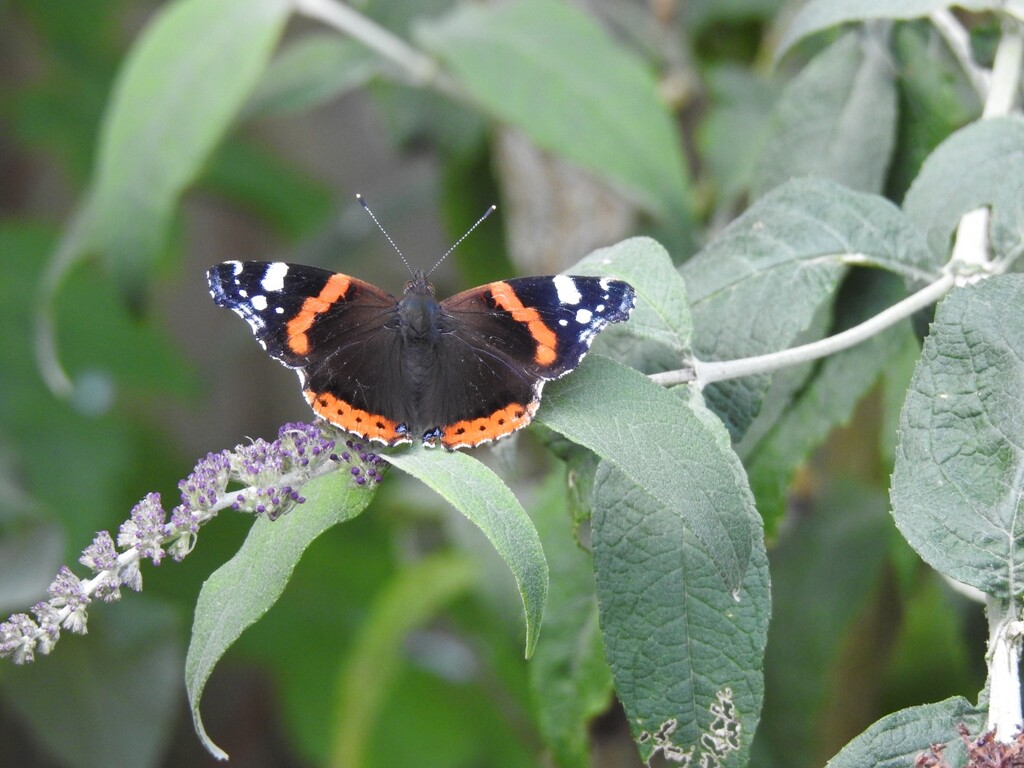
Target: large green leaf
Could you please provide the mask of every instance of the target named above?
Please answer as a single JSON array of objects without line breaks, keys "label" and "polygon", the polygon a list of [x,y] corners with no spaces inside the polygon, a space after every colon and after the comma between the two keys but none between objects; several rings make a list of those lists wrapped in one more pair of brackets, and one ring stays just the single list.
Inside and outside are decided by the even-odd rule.
[{"label": "large green leaf", "polygon": [[421,481],[448,501],[483,532],[512,571],[523,602],[526,619],[526,656],[531,657],[538,637],[548,593],[548,567],[536,528],[511,491],[497,475],[483,464],[463,453],[438,451],[417,448],[382,456],[389,462]]},{"label": "large green leaf", "polygon": [[[824,179],[796,179],[777,188],[756,203],[682,267],[693,314],[695,352],[701,360],[729,360],[787,349],[811,324],[817,312],[832,299],[848,263],[881,267],[913,280],[935,279],[929,252],[920,234],[893,204],[878,196],[855,192]],[[742,435],[758,411],[770,378],[760,375],[706,387],[705,395],[735,436]]]},{"label": "large green leaf", "polygon": [[851,742],[827,764],[827,768],[862,768],[867,765],[876,768],[903,768],[912,764],[916,756],[937,744],[945,745],[943,756],[949,765],[963,765],[967,757],[962,738],[956,729],[959,724],[966,724],[972,734],[979,735],[985,727],[985,713],[972,706],[966,699],[955,697],[940,702],[908,708],[884,717]]},{"label": "large green leaf", "polygon": [[952,237],[963,214],[978,207],[989,206],[993,212],[989,227],[992,249],[997,257],[1018,257],[1024,239],[1024,121],[1019,117],[1004,117],[975,122],[952,135],[929,156],[907,194],[903,204],[904,213],[925,233],[932,252],[932,262],[937,268],[949,260]]},{"label": "large green leaf", "polygon": [[741,467],[729,448],[719,444],[717,434],[693,407],[633,369],[592,354],[574,374],[549,385],[538,420],[574,442],[588,448],[625,475],[653,504],[675,518],[679,527],[689,530],[705,551],[706,558],[719,577],[719,588],[730,594],[739,591],[749,567],[756,525],[752,523],[753,505]]},{"label": "large green leaf", "polygon": [[878,192],[882,190],[895,140],[896,118],[896,91],[892,63],[886,52],[886,36],[876,31],[845,35],[815,57],[786,87],[778,101],[772,118],[773,132],[764,149],[753,183],[753,196],[758,197],[766,191],[792,178],[807,175],[823,176],[860,191]]},{"label": "large green leaf", "polygon": [[179,0],[162,8],[128,55],[111,97],[100,137],[91,213],[91,245],[98,249],[129,295],[138,292],[148,267],[160,252],[177,200],[232,123],[263,70],[292,8],[286,0]]},{"label": "large green leaf", "polygon": [[690,195],[680,142],[668,111],[658,96],[656,79],[643,63],[615,42],[598,25],[570,5],[543,0],[528,0],[498,5],[462,5],[441,23],[419,28],[418,38],[437,56],[474,101],[493,116],[518,127],[539,146],[567,158],[620,185],[636,201],[663,220],[684,220],[689,217]]},{"label": "large green leaf", "polygon": [[[690,462],[674,464],[675,495],[668,505],[606,460],[600,466],[595,480],[592,536],[603,637],[617,689],[643,760],[649,760],[659,753],[677,762],[687,754],[693,765],[745,766],[759,718],[764,687],[761,670],[770,610],[769,576],[763,538],[739,461],[730,451],[728,435],[719,421],[694,400],[690,413],[705,431],[697,446],[705,457],[702,468]],[[752,542],[738,589],[723,590],[719,570],[703,543],[696,538],[679,509],[698,508],[712,500],[720,510],[732,507],[745,515]],[[669,416],[656,439],[686,429]],[[653,448],[645,458],[656,461],[661,452]],[[673,473],[667,463],[660,471]]]},{"label": "large green leaf", "polygon": [[901,414],[900,437],[892,483],[893,515],[902,533],[924,559],[945,575],[976,587],[988,594],[1010,599],[1024,592],[1018,573],[1024,565],[1022,497],[1024,490],[1024,315],[1024,275],[1004,275],[953,291],[939,306]]},{"label": "large green leaf", "polygon": [[706,68],[703,79],[708,98],[707,111],[697,130],[696,138],[698,151],[714,184],[718,206],[730,206],[749,189],[766,142],[774,131],[771,121],[781,87],[763,75],[734,64],[720,64]]},{"label": "large green leaf", "polygon": [[809,0],[794,17],[779,43],[776,55],[780,57],[797,42],[807,36],[843,23],[867,21],[873,19],[909,19],[926,17],[933,12],[954,6],[977,11],[996,8],[1006,5],[1015,5],[1019,14],[1022,6],[1016,1],[1006,4],[991,0],[903,0],[896,2],[890,0]]},{"label": "large green leaf", "polygon": [[279,598],[304,551],[325,530],[357,515],[365,508],[372,496],[368,490],[355,485],[348,473],[341,470],[309,482],[301,490],[307,501],[276,521],[257,518],[240,550],[205,582],[196,605],[191,641],[186,661],[186,685],[195,728],[207,749],[218,758],[224,759],[228,756],[207,736],[200,717],[199,706],[204,687],[215,665],[242,632],[267,612]]}]

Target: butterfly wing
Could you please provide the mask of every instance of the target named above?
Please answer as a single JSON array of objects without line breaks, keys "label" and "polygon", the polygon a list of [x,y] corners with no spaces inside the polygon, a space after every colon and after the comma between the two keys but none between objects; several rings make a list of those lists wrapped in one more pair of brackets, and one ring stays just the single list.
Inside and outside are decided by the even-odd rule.
[{"label": "butterfly wing", "polygon": [[461,293],[440,303],[448,328],[439,347],[436,372],[424,397],[420,415],[440,428],[442,445],[450,449],[473,446],[505,436],[529,424],[538,407],[544,382],[561,377],[578,367],[597,334],[610,323],[626,320],[635,304],[635,293],[629,284],[610,278],[562,275],[553,277],[531,277],[499,281]]},{"label": "butterfly wing", "polygon": [[217,305],[231,309],[247,321],[260,344],[270,355],[298,373],[306,399],[316,413],[337,426],[366,438],[393,445],[408,442],[407,430],[409,399],[407,382],[394,373],[401,370],[396,298],[367,282],[349,276],[312,267],[280,262],[247,262],[231,261],[215,266],[207,272],[211,295]]}]

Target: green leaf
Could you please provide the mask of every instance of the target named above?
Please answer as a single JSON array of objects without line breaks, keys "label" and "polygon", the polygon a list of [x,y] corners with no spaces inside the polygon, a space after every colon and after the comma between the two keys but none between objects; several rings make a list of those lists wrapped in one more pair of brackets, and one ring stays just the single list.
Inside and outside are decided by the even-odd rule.
[{"label": "green leaf", "polygon": [[608,276],[627,281],[633,286],[639,299],[627,325],[613,326],[602,333],[602,338],[620,328],[631,337],[652,340],[668,347],[680,356],[689,351],[692,326],[684,282],[666,250],[655,240],[645,237],[634,237],[612,246],[596,250],[565,271],[569,274]]},{"label": "green leaf", "polygon": [[338,676],[333,718],[334,730],[329,764],[335,768],[361,768],[370,749],[375,724],[383,704],[394,687],[403,663],[403,642],[407,634],[433,617],[448,603],[468,590],[474,582],[475,565],[467,559],[449,554],[436,554],[399,572],[377,597],[354,642],[354,646]]},{"label": "green leaf", "polygon": [[[729,360],[787,349],[811,323],[820,308],[832,298],[848,264],[879,266],[912,280],[930,280],[937,276],[922,237],[895,205],[880,197],[852,191],[827,180],[810,178],[787,182],[759,200],[682,268],[693,314],[695,352],[701,360]],[[770,377],[763,375],[711,385],[703,393],[734,435],[741,435],[758,412]]]},{"label": "green leaf", "polygon": [[550,554],[552,576],[548,615],[542,637],[528,669],[534,714],[546,742],[559,768],[586,768],[589,764],[589,722],[607,708],[612,694],[612,679],[604,655],[600,630],[592,559],[575,538],[572,519],[567,507],[565,478],[553,473],[546,484],[532,514],[546,551]]},{"label": "green leaf", "polygon": [[124,291],[132,296],[140,291],[146,272],[162,248],[176,202],[230,126],[270,57],[292,6],[284,0],[180,0],[161,9],[131,51],[120,74],[109,103],[99,142],[92,211],[90,243],[101,253],[112,273],[119,277]]},{"label": "green leaf", "polygon": [[708,94],[707,114],[698,127],[696,138],[700,155],[706,163],[708,171],[714,182],[719,206],[728,206],[744,194],[751,184],[765,143],[772,133],[770,118],[779,96],[779,86],[742,67],[729,64],[710,67],[703,78]]},{"label": "green leaf", "polygon": [[596,23],[569,5],[543,0],[526,0],[493,6],[462,5],[442,22],[419,28],[417,38],[437,56],[474,101],[495,118],[518,127],[540,147],[565,157],[617,184],[650,212],[664,221],[689,217],[691,201],[684,161],[673,121],[658,94],[656,80],[644,64],[610,38]]},{"label": "green leaf", "polygon": [[273,606],[286,586],[296,565],[307,547],[328,528],[356,516],[365,508],[373,494],[354,485],[349,474],[341,470],[309,482],[301,489],[307,501],[278,520],[256,519],[243,545],[232,559],[219,568],[204,584],[196,605],[191,641],[186,661],[186,685],[196,731],[208,751],[221,760],[228,756],[207,736],[201,720],[199,706],[204,687],[216,663],[246,628],[253,624]]},{"label": "green leaf", "polygon": [[[31,735],[54,758],[51,764],[77,768],[94,768],[98,766],[134,766],[152,768],[165,764],[167,745],[179,716],[179,693],[181,661],[180,625],[175,611],[143,596],[91,613],[86,637],[65,635],[50,656],[36,659],[35,665],[4,668],[1,690],[4,707],[16,713]],[[8,763],[28,763],[7,759]]]},{"label": "green leaf", "polygon": [[963,214],[978,207],[990,206],[993,214],[988,228],[995,257],[1014,258],[1019,254],[1024,236],[1024,121],[1019,117],[1004,117],[975,122],[950,136],[929,156],[907,194],[903,204],[904,211],[926,236],[932,252],[932,264],[938,268],[949,260],[953,234]]},{"label": "green leaf", "polygon": [[508,565],[514,576],[523,601],[526,619],[526,639],[525,654],[528,659],[535,648],[547,599],[548,585],[548,567],[536,528],[513,494],[497,475],[480,462],[460,452],[433,451],[417,447],[411,450],[383,455],[384,459],[421,481],[444,498],[481,530]]},{"label": "green leaf", "polygon": [[752,194],[756,197],[794,177],[809,175],[823,176],[860,191],[881,192],[895,141],[897,99],[892,64],[887,52],[887,35],[876,32],[846,34],[820,53],[787,85],[777,103],[773,118],[773,134],[765,146],[754,180]]},{"label": "green leaf", "polygon": [[741,466],[728,445],[697,409],[635,370],[598,356],[589,356],[575,373],[549,385],[537,420],[572,441],[591,450],[620,471],[649,498],[649,503],[663,508],[699,541],[728,593],[739,591],[748,568],[756,526],[751,521],[754,510]]},{"label": "green leaf", "polygon": [[848,744],[827,764],[826,768],[862,768],[867,765],[876,768],[903,768],[912,764],[917,754],[930,749],[933,744],[943,744],[947,747],[943,756],[949,765],[964,765],[967,757],[962,740],[955,727],[961,723],[966,724],[973,735],[981,734],[985,726],[985,713],[972,706],[966,699],[955,697],[940,702],[913,707],[896,712],[881,719]]},{"label": "green leaf", "polygon": [[795,16],[783,35],[776,52],[776,58],[780,58],[797,42],[810,35],[843,23],[866,21],[872,19],[899,19],[903,20],[926,17],[933,12],[953,6],[975,11],[992,10],[1001,5],[993,0],[903,0],[895,3],[891,0],[808,0]]},{"label": "green leaf", "polygon": [[270,115],[297,113],[322,105],[364,85],[383,69],[379,58],[362,44],[341,37],[336,34],[313,33],[288,46],[272,60],[239,114],[242,120]]},{"label": "green leaf", "polygon": [[1024,565],[1022,495],[1024,484],[1024,419],[1024,275],[1006,275],[954,290],[939,306],[901,414],[900,435],[891,490],[894,519],[904,536],[926,561],[945,575],[976,587],[989,595],[1006,598],[1019,596],[1024,589],[1017,574]]},{"label": "green leaf", "polygon": [[[770,610],[769,576],[763,539],[746,490],[733,479],[718,482],[686,465],[676,467],[679,489],[676,505],[702,504],[712,494],[725,504],[742,497],[754,543],[737,591],[723,590],[718,570],[676,509],[666,506],[605,461],[599,469],[595,484],[592,537],[602,626],[608,662],[642,759],[649,762],[658,752],[677,763],[686,754],[693,765],[746,766],[751,740],[757,727],[764,688],[761,669]],[[717,447],[727,446],[728,437],[719,422]]]}]

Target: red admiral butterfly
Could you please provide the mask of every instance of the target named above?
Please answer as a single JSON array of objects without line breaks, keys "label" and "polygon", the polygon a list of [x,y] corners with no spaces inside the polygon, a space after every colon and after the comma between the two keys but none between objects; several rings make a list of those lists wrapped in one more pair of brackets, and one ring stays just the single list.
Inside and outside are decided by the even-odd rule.
[{"label": "red admiral butterfly", "polygon": [[228,261],[212,268],[206,273],[214,303],[233,310],[248,322],[262,347],[273,357],[297,372],[307,401],[318,415],[346,431],[390,445],[409,443],[415,438],[431,446],[437,441],[449,449],[475,446],[507,435],[527,425],[537,411],[543,385],[576,369],[596,336],[607,324],[627,320],[634,305],[635,293],[629,283],[604,277],[568,276],[527,277],[494,282],[438,302],[423,272],[416,272],[400,300],[373,285],[350,276],[294,263]]},{"label": "red admiral butterfly", "polygon": [[270,355],[297,372],[307,401],[318,416],[358,436],[394,446],[418,439],[430,447],[439,442],[449,450],[476,446],[505,436],[528,425],[537,410],[544,382],[566,375],[579,365],[597,333],[610,323],[628,319],[636,297],[630,284],[606,277],[568,276],[526,277],[490,283],[438,302],[424,272],[416,271],[401,300],[357,278],[312,267],[286,263],[228,261],[212,268],[206,273],[214,303],[233,310],[249,323],[259,343]]}]

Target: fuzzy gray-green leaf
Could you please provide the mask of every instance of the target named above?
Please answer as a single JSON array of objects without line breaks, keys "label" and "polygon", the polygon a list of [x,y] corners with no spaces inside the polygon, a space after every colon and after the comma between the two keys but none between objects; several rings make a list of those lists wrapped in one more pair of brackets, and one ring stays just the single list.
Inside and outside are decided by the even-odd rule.
[{"label": "fuzzy gray-green leaf", "polygon": [[[882,267],[911,280],[928,280],[937,275],[922,236],[896,206],[881,197],[853,191],[824,179],[807,178],[787,182],[759,200],[682,268],[693,314],[695,352],[701,360],[728,360],[772,352],[791,347],[826,302],[830,302],[849,263]],[[705,390],[705,395],[736,437],[743,434],[759,410],[770,377],[762,375],[713,385]]]},{"label": "fuzzy gray-green leaf", "polygon": [[1006,275],[954,290],[939,306],[910,387],[900,418],[900,436],[892,482],[893,515],[902,533],[924,559],[947,576],[1003,598],[1019,596],[1024,590],[1019,574],[1024,566],[1024,407],[1024,275]]},{"label": "fuzzy gray-green leaf", "polygon": [[[605,358],[592,355],[570,376],[549,385],[538,420],[570,440],[595,452],[625,475],[692,533],[705,549],[709,562],[722,580],[719,587],[731,592],[738,590],[748,569],[755,526],[751,521],[753,501],[745,487],[745,478],[730,457],[732,451],[686,402],[634,370]],[[740,477],[744,482],[743,492],[736,489]]]},{"label": "fuzzy gray-green leaf", "polygon": [[927,159],[904,199],[903,207],[906,214],[925,234],[932,253],[932,262],[935,267],[943,266],[949,259],[953,235],[963,214],[978,207],[989,206],[992,213],[989,229],[992,249],[997,258],[1017,258],[1024,242],[1024,119],[1014,116],[975,122],[955,133],[938,146]]},{"label": "fuzzy gray-green leaf", "polygon": [[217,757],[227,758],[205,732],[199,711],[202,692],[214,666],[245,629],[262,617],[280,597],[304,551],[324,530],[360,514],[372,497],[372,493],[355,485],[347,472],[339,471],[309,482],[302,491],[307,501],[276,521],[263,518],[256,520],[242,546],[234,557],[214,572],[204,584],[196,606],[191,641],[186,662],[186,684],[195,728],[206,748]]}]

